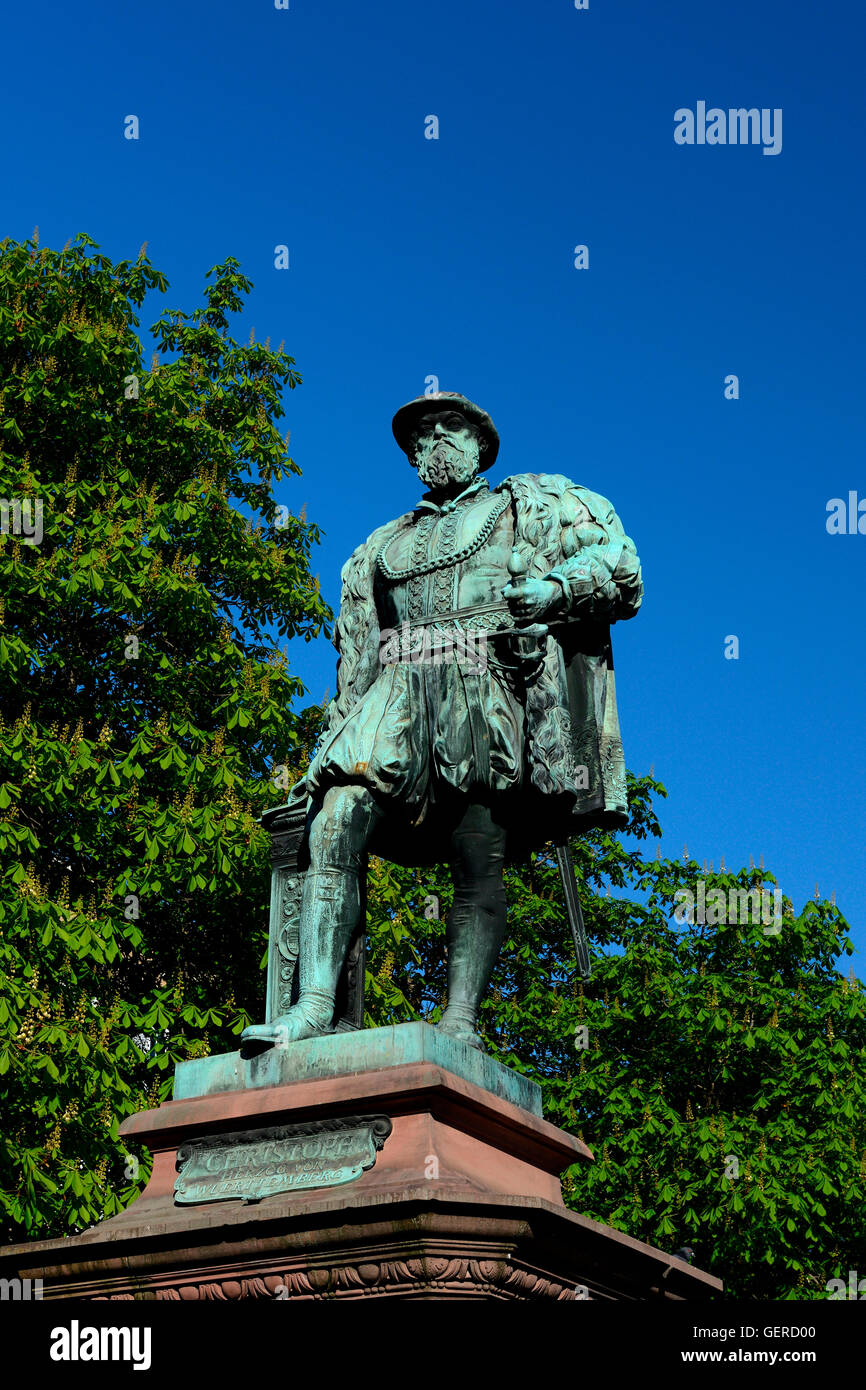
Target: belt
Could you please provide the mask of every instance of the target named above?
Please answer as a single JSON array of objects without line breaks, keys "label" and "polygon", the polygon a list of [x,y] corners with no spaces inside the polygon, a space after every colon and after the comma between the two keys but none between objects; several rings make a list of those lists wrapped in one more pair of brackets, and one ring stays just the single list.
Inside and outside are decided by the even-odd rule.
[{"label": "belt", "polygon": [[488,631],[488,635],[496,635],[489,632],[485,620],[488,616],[499,621],[496,631],[511,632],[515,630],[514,620],[506,604],[499,601],[492,601],[422,617],[406,619],[410,631],[434,625],[453,623],[472,626],[481,630]]}]

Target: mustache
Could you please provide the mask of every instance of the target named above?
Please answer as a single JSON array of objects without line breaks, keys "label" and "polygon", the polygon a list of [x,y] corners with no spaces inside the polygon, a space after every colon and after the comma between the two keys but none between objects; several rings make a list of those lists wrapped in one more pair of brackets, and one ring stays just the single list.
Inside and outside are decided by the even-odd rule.
[{"label": "mustache", "polygon": [[441,449],[449,449],[460,454],[465,454],[466,450],[458,441],[439,436],[441,437],[429,438],[419,442],[417,451],[423,453],[429,453]]},{"label": "mustache", "polygon": [[440,461],[447,459],[461,462],[470,460],[473,456],[473,452],[458,443],[443,439],[421,442],[416,451],[416,460],[422,460],[426,459]]}]

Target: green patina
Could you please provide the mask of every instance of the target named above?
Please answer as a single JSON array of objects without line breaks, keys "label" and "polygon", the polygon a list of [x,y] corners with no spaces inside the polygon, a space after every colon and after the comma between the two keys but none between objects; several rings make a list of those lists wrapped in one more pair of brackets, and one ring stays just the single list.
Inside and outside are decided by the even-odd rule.
[{"label": "green patina", "polygon": [[[499,436],[488,414],[455,392],[410,401],[394,416],[393,433],[429,489],[411,512],[381,526],[354,552],[342,572],[337,695],[329,707],[321,742],[304,778],[293,787],[286,807],[268,814],[294,848],[274,876],[267,1022],[245,1029],[244,1044],[291,1044],[359,1024],[364,957],[357,952],[363,925],[366,860],[371,851],[402,865],[452,864],[456,899],[447,923],[448,983],[440,1033],[481,1049],[476,1018],[502,943],[506,923],[502,868],[552,841],[558,846],[594,827],[623,829],[627,822],[626,780],[616,701],[609,626],[636,613],[643,593],[638,555],[609,501],[557,473],[520,473],[490,489],[483,474],[498,454]],[[347,964],[355,975],[354,1004],[338,1000],[338,988]],[[579,904],[566,892],[580,959],[582,940]],[[566,853],[561,864],[564,879],[573,876]]]}]

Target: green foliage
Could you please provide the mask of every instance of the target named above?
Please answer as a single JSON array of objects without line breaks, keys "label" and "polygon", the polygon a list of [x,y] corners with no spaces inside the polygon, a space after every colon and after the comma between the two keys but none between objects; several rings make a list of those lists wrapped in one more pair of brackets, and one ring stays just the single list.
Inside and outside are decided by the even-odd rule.
[{"label": "green foliage", "polygon": [[123,1117],[169,1096],[175,1061],[234,1046],[240,1029],[259,1013],[268,898],[268,837],[256,824],[262,809],[283,799],[269,779],[275,764],[290,783],[313,743],[322,712],[290,713],[302,690],[273,637],[314,637],[331,617],[308,567],[317,527],[281,512],[275,528],[272,484],[298,470],[278,433],[282,389],[299,383],[292,357],[253,342],[242,348],[229,336],[229,322],[251,287],[232,259],[210,271],[204,305],[190,315],[165,312],[152,330],[158,350],[147,369],[136,314],[149,291],[165,291],[166,282],[145,257],[114,265],[83,235],[61,252],[41,249],[29,243],[0,243],[0,497],[42,500],[44,536],[36,546],[15,535],[11,510],[0,543],[0,1098],[0,1199],[5,1239],[44,1237],[85,1226],[117,1211],[140,1190],[147,1169],[144,1154],[128,1155],[116,1132]]},{"label": "green foliage", "polygon": [[[268,838],[256,824],[263,808],[282,799],[268,777],[283,766],[282,789],[304,769],[322,720],[319,708],[290,712],[302,691],[273,638],[318,635],[330,616],[308,567],[316,526],[284,514],[274,529],[272,484],[296,469],[276,429],[283,387],[298,384],[293,359],[252,342],[242,349],[228,332],[250,286],[231,259],[210,271],[203,309],[163,315],[153,330],[159,352],[145,369],[135,310],[166,282],[145,258],[113,265],[84,236],[60,253],[6,241],[0,245],[0,500],[43,499],[42,543],[0,535],[0,1087],[0,1198],[4,1238],[48,1237],[116,1213],[142,1189],[147,1159],[118,1140],[123,1117],[169,1096],[175,1061],[235,1047],[240,1030],[261,1011],[268,888]],[[785,909],[778,934],[754,920],[712,927],[675,919],[676,894],[705,876],[708,888],[745,889],[775,880],[758,870],[702,874],[697,864],[646,859],[615,836],[596,831],[572,846],[596,962],[590,984],[576,982],[555,861],[548,851],[508,870],[509,932],[480,1025],[494,1056],[540,1081],[548,1118],[587,1139],[597,1160],[565,1175],[565,1197],[572,1207],[670,1251],[687,1243],[733,1294],[754,1298],[824,1298],[828,1279],[866,1270],[866,1018],[862,986],[836,969],[840,954],[852,954],[840,913],[824,901]],[[446,871],[405,870],[375,858],[370,865],[368,1024],[438,1017],[445,989],[445,920],[453,892]],[[629,778],[630,844],[660,835],[651,797],[666,794],[659,782]]]},{"label": "green foliage", "polygon": [[[593,1166],[577,1166],[564,1176],[565,1197],[571,1207],[668,1251],[690,1244],[699,1264],[725,1280],[729,1296],[782,1299],[827,1298],[826,1281],[866,1267],[866,1008],[861,984],[838,973],[837,958],[853,953],[840,912],[827,902],[809,902],[797,916],[785,898],[779,928],[737,908],[738,923],[712,926],[675,920],[681,890],[745,890],[776,881],[762,870],[704,873],[697,864],[645,859],[613,835],[597,831],[572,845],[594,957],[594,977],[585,987],[577,980],[553,851],[508,871],[509,933],[482,1016],[482,1031],[494,1056],[542,1084],[546,1118],[585,1139],[596,1155]],[[444,920],[452,897],[447,871],[412,871],[374,860],[371,875],[369,996],[370,1023],[438,1017],[445,984]],[[629,777],[630,834],[638,842],[660,834],[650,797],[667,794],[657,781]]]}]

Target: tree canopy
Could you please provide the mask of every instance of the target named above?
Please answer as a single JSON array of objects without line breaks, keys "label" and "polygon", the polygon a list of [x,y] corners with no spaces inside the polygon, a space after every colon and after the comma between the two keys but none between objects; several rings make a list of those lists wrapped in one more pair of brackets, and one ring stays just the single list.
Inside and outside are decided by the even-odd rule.
[{"label": "tree canopy", "polygon": [[[175,1061],[228,1045],[258,1007],[268,893],[268,840],[257,817],[280,796],[269,781],[275,765],[292,770],[312,738],[318,711],[292,712],[304,686],[289,670],[278,639],[319,634],[330,616],[308,563],[318,528],[274,505],[273,484],[298,470],[275,423],[283,416],[282,390],[299,382],[292,357],[252,341],[241,347],[228,331],[251,286],[232,259],[210,270],[203,304],[188,314],[166,310],[155,325],[149,366],[136,315],[148,293],[165,293],[166,281],[145,256],[113,265],[84,235],[60,252],[41,248],[33,241],[0,243],[0,493],[7,502],[0,551],[0,1067],[4,1122],[0,1148],[0,1192],[7,1238],[46,1235],[91,1224],[136,1195],[146,1174],[116,1140],[124,1116],[169,1095]],[[43,533],[35,542],[37,500]]]}]

